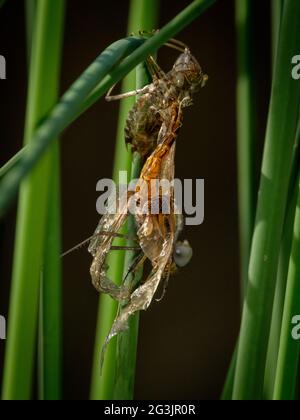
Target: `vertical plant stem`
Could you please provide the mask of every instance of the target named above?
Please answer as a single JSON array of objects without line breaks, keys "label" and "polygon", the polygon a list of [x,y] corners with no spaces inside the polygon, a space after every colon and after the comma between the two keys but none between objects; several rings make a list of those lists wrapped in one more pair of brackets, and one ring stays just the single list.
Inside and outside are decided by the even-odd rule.
[{"label": "vertical plant stem", "polygon": [[280,30],[282,16],[283,4],[284,0],[272,0],[271,3],[271,27],[272,49],[272,61],[273,67],[274,67],[278,45]]},{"label": "vertical plant stem", "polygon": [[[49,193],[49,205],[47,227],[45,242],[45,248],[44,265],[41,274],[41,285],[39,317],[39,341],[38,352],[39,350],[38,378],[39,400],[59,400],[61,397],[61,361],[62,345],[61,286],[62,273],[61,272],[61,229],[60,200],[60,150],[59,143],[57,142],[51,146],[51,175]],[[30,62],[30,56],[36,21],[36,8],[37,4],[36,0],[26,0],[27,49]],[[61,30],[61,38],[62,40],[65,4],[65,0],[62,0],[62,8],[58,17]],[[62,42],[60,42],[59,49],[61,49]],[[59,89],[57,84],[57,94]]]},{"label": "vertical plant stem", "polygon": [[60,400],[62,395],[62,284],[61,249],[61,213],[60,184],[60,150],[58,142],[51,145],[51,171],[49,203],[45,243],[44,264],[41,276],[40,311],[39,346],[39,398],[42,400]]},{"label": "vertical plant stem", "polygon": [[282,325],[281,337],[280,341],[279,352],[274,391],[274,400],[293,400],[295,397],[297,376],[298,372],[300,345],[299,339],[293,338],[291,333],[293,326],[292,322],[293,317],[300,314],[300,273],[299,269],[300,247],[300,242],[299,238],[300,232],[300,200],[298,200],[295,222],[293,245],[289,269],[287,286]]},{"label": "vertical plant stem", "polygon": [[[254,27],[253,0],[235,0],[235,14],[237,41],[237,51],[238,75],[236,97],[237,133],[238,179],[239,215],[240,259],[241,295],[241,304],[243,302],[247,287],[249,260],[255,215],[256,197],[255,151],[256,145],[256,127],[257,123],[256,112],[256,97],[254,68],[255,51],[253,43]],[[232,359],[226,380],[222,396],[223,400],[230,400],[232,395],[238,344],[237,344]]]},{"label": "vertical plant stem", "polygon": [[237,344],[231,360],[225,383],[221,397],[221,400],[225,401],[229,401],[232,400],[232,396],[234,381],[236,365],[238,342]]},{"label": "vertical plant stem", "polygon": [[276,60],[266,139],[263,160],[255,227],[251,251],[248,289],[243,314],[234,386],[233,398],[242,400],[262,398],[263,383],[275,288],[279,254],[293,159],[293,154],[298,116],[300,93],[300,84],[291,78],[291,59],[296,53],[300,44],[300,3],[293,0],[285,0],[284,5],[281,32]]},{"label": "vertical plant stem", "polygon": [[255,81],[253,65],[254,55],[253,35],[254,31],[253,0],[236,0],[236,25],[238,45],[237,51],[238,59],[237,106],[238,170],[239,208],[240,244],[241,266],[242,292],[242,301],[244,297],[247,285],[249,260],[250,251],[255,215],[255,178],[255,149],[256,127],[256,108]]},{"label": "vertical plant stem", "polygon": [[37,0],[25,0],[25,4],[26,24],[27,48],[27,54],[28,68],[30,64],[31,51],[31,48],[34,35],[35,22],[36,18],[36,12]]},{"label": "vertical plant stem", "polygon": [[300,125],[298,125],[293,156],[293,163],[289,189],[289,193],[283,231],[278,268],[273,308],[267,357],[265,374],[264,391],[264,399],[269,400],[273,398],[274,386],[277,364],[282,322],[283,311],[286,291],[286,287],[290,257],[292,247],[295,213],[297,203],[298,191],[299,162],[300,130]]},{"label": "vertical plant stem", "polygon": [[[117,355],[116,380],[114,394],[114,399],[119,400],[132,400],[134,395],[134,386],[137,350],[139,323],[139,313],[135,313],[129,320],[129,329],[117,337]],[[147,70],[146,66],[142,64],[138,66],[136,73],[136,89],[142,87],[151,82],[151,78]],[[133,158],[131,173],[131,180],[139,178],[142,163],[139,155],[135,154]],[[138,271],[128,276],[125,282],[126,286],[131,290],[141,279],[144,270],[140,269]],[[137,257],[137,253],[132,251],[127,251],[125,256],[124,273],[125,276]],[[128,226],[128,230],[131,237],[136,236],[136,227],[134,217],[130,215]],[[156,25],[153,18],[152,26],[149,20],[147,30]],[[132,242],[128,241],[128,245],[134,245]]]},{"label": "vertical plant stem", "polygon": [[[293,226],[297,196],[297,180],[294,180],[294,189],[293,198],[288,206],[281,247],[277,277],[271,325],[266,366],[264,390],[264,398],[270,400],[273,395],[279,345],[283,310],[289,261],[293,234]],[[275,0],[271,2],[272,53],[272,72],[274,68],[279,39],[283,7],[284,0]]]},{"label": "vertical plant stem", "polygon": [[[55,142],[50,147],[51,158],[49,196],[48,215],[46,231],[44,258],[44,264],[42,270],[40,296],[40,308],[39,349],[40,353],[39,362],[40,373],[39,378],[39,397],[43,400],[60,400],[62,396],[62,303],[62,285],[61,244],[61,211],[60,164],[60,147],[59,142]],[[56,25],[60,30],[60,41],[57,45],[57,57],[61,57],[61,52],[66,4],[66,0],[60,0],[60,9],[57,10]],[[58,84],[56,90],[58,100]]]},{"label": "vertical plant stem", "polygon": [[[40,275],[43,262],[44,245],[48,212],[48,207],[51,170],[51,151],[42,158],[37,166],[23,183],[21,187],[18,213],[10,307],[9,314],[8,335],[5,358],[3,388],[3,400],[24,400],[29,399],[31,392],[36,340]],[[60,62],[60,51],[62,28],[63,2],[59,0],[39,0],[37,9],[36,26],[31,55],[30,75],[24,144],[29,144],[37,124],[49,111],[56,101]]]},{"label": "vertical plant stem", "polygon": [[270,331],[265,373],[264,388],[264,400],[271,400],[273,397],[275,378],[277,366],[278,354],[281,330],[284,302],[286,291],[286,287],[289,263],[293,236],[293,230],[295,215],[295,210],[297,202],[298,184],[297,185],[297,178],[294,185],[294,191],[292,196],[288,201],[288,206],[285,221],[280,253],[277,276],[276,285],[272,315],[272,321]]},{"label": "vertical plant stem", "polygon": [[[299,174],[297,177],[297,188],[295,188],[297,199],[297,205],[294,222],[293,236],[289,264],[286,288],[286,292],[284,296],[284,306],[281,327],[281,332],[279,346],[277,365],[274,389],[274,400],[294,400],[296,392],[300,350],[300,342],[291,336],[293,326],[292,323],[293,317],[300,314],[300,272],[299,268],[300,254],[300,193]],[[297,138],[299,143],[300,135],[300,118],[299,120],[298,133]]]},{"label": "vertical plant stem", "polygon": [[[139,324],[139,314],[134,314],[128,321],[129,329],[117,337],[116,358],[116,370],[114,390],[113,398],[116,400],[133,400],[136,361]],[[125,256],[124,267],[124,275],[126,275],[134,260],[137,255],[132,251],[127,251]],[[141,280],[142,272],[141,268],[134,276],[130,274],[124,284],[130,287],[134,281],[135,284]],[[128,224],[128,230],[130,234],[135,232],[135,223],[132,215],[130,216]],[[139,167],[140,161],[139,157],[135,156],[132,163],[136,165],[131,174]],[[134,178],[139,177],[139,171],[137,170],[137,174]],[[128,241],[128,245],[134,245],[132,242]]]},{"label": "vertical plant stem", "polygon": [[[100,356],[102,347],[105,339],[111,327],[117,313],[117,306],[116,302],[106,295],[101,295],[100,302],[95,343],[94,360],[92,373],[91,396],[91,400],[100,400],[113,399],[114,395],[116,363],[116,339],[112,340],[109,345],[106,353],[101,376],[100,375]],[[134,97],[121,100],[120,108],[114,165],[113,178],[118,183],[119,173],[121,171],[131,172],[131,156],[126,149],[124,137],[124,127],[127,116],[135,101]],[[152,21],[154,23],[158,5],[157,0],[131,0],[128,25],[128,33],[135,32],[140,29],[153,29]],[[117,284],[121,283],[123,278],[125,257],[124,252],[115,252],[109,256],[108,263],[110,268],[108,274]],[[122,91],[129,91],[134,89],[136,85],[135,72],[131,72],[124,80],[122,87]],[[124,241],[117,240],[116,245],[124,245]]]}]

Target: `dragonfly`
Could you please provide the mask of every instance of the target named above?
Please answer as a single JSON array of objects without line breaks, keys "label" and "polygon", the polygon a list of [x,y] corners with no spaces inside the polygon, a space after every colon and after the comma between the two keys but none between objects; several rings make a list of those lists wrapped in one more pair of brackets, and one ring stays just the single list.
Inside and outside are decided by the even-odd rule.
[{"label": "dragonfly", "polygon": [[[106,339],[102,351],[103,355],[110,340],[115,336],[128,328],[128,318],[137,312],[148,309],[160,285],[164,283],[164,291],[172,273],[179,267],[185,266],[192,257],[192,249],[187,241],[178,241],[183,228],[183,216],[177,212],[173,186],[166,192],[159,187],[153,189],[153,182],[167,180],[171,186],[174,179],[176,140],[183,121],[183,110],[193,104],[193,95],[206,85],[208,78],[188,47],[180,41],[172,39],[166,45],[178,50],[180,54],[169,72],[165,73],[152,56],[148,57],[146,63],[153,82],[140,89],[112,96],[112,87],[106,96],[107,102],[137,95],[138,99],[128,115],[125,126],[125,142],[135,152],[142,156],[145,162],[141,170],[138,185],[143,185],[148,188],[136,187],[135,191],[128,191],[117,199],[116,211],[112,212],[109,207],[101,219],[90,243],[89,250],[93,258],[90,270],[92,282],[97,291],[105,293],[121,303],[117,316]],[[130,248],[140,250],[140,255],[129,271],[133,272],[147,260],[151,263],[151,271],[146,280],[132,290],[124,284],[117,286],[107,275],[108,266],[106,262],[109,252],[114,249],[113,244],[114,239],[128,218],[129,209],[133,204],[136,209],[134,216],[137,228],[136,247]],[[152,215],[151,211],[154,203],[158,203],[159,211]],[[168,203],[169,212],[162,212],[163,203]]]}]

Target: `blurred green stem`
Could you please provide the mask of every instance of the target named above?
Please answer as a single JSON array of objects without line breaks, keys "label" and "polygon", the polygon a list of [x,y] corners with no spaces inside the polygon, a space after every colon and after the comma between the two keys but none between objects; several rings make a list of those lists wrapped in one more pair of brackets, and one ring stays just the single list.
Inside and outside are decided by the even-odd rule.
[{"label": "blurred green stem", "polygon": [[[237,55],[238,75],[236,96],[237,100],[236,106],[237,126],[238,182],[239,212],[240,262],[241,290],[241,305],[243,302],[247,287],[249,260],[255,215],[256,197],[257,188],[255,167],[256,131],[257,122],[256,113],[256,89],[254,70],[255,49],[253,44],[254,42],[254,25],[253,4],[253,0],[235,0],[235,12],[237,43]],[[237,344],[231,361],[222,396],[222,400],[230,400],[232,396],[236,360],[237,356]]]},{"label": "blurred green stem", "polygon": [[256,129],[256,106],[255,81],[253,63],[255,57],[253,41],[254,37],[254,25],[253,4],[253,0],[236,0],[236,26],[238,45],[237,51],[238,59],[237,103],[238,172],[239,209],[240,243],[242,290],[242,303],[244,298],[247,286],[249,259],[255,214],[256,197],[255,151]]},{"label": "blurred green stem", "polygon": [[291,78],[291,59],[300,44],[300,2],[293,0],[285,0],[278,48],[275,67],[265,146],[262,167],[255,226],[251,251],[249,270],[249,280],[246,299],[243,313],[234,386],[233,399],[245,400],[262,399],[262,393],[268,342],[269,337],[279,255],[288,195],[289,185],[292,167],[300,97],[300,84]]},{"label": "blurred green stem", "polygon": [[[51,152],[48,152],[22,184],[18,211],[12,284],[9,317],[9,325],[4,369],[3,390],[3,400],[28,400],[31,394],[32,378],[34,365],[37,324],[39,288],[43,257],[48,211],[51,168]],[[30,144],[37,124],[44,115],[48,113],[57,100],[63,20],[64,1],[59,0],[40,0],[37,9],[36,27],[31,56],[30,75],[24,144]]]},{"label": "blurred green stem", "polygon": [[[292,336],[293,318],[300,314],[300,272],[299,268],[300,254],[300,195],[299,172],[299,158],[297,161],[297,181],[294,195],[297,197],[297,204],[294,221],[294,227],[292,235],[292,241],[289,263],[286,287],[286,291],[283,297],[281,307],[284,305],[282,318],[280,339],[278,347],[279,347],[277,364],[274,391],[274,400],[294,400],[296,392],[300,350],[300,341]],[[299,121],[297,139],[299,145],[300,135],[300,118]]]},{"label": "blurred green stem", "polygon": [[272,60],[273,68],[276,60],[276,55],[278,46],[280,30],[282,16],[283,4],[284,0],[271,0],[271,24],[272,52]]}]

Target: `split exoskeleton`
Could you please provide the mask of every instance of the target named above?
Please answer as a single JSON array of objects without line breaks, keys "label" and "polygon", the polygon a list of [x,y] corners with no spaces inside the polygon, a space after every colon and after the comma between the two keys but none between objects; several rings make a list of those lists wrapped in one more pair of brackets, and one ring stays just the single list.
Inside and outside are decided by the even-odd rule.
[{"label": "split exoskeleton", "polygon": [[[108,100],[115,100],[134,95],[139,95],[135,104],[129,113],[125,128],[125,142],[131,145],[132,151],[140,154],[145,160],[140,175],[141,184],[148,186],[145,194],[138,186],[134,192],[127,191],[124,196],[118,197],[117,210],[112,214],[110,207],[101,219],[89,248],[90,252],[94,258],[90,269],[93,284],[99,292],[104,292],[123,304],[107,338],[105,346],[112,337],[126,329],[128,318],[137,311],[147,309],[153,299],[155,293],[162,282],[166,283],[175,266],[181,267],[187,264],[192,256],[192,251],[187,241],[179,242],[178,238],[182,228],[182,215],[175,213],[174,188],[170,188],[167,192],[162,192],[160,187],[153,191],[153,182],[167,180],[171,185],[174,178],[174,163],[177,133],[182,124],[184,108],[192,105],[193,94],[205,85],[208,77],[203,73],[199,64],[184,44],[176,40],[170,40],[167,45],[180,50],[181,53],[170,71],[165,73],[151,55],[147,60],[147,65],[152,78],[152,83],[138,90],[119,95],[111,96],[111,89],[106,98]],[[137,243],[142,253],[136,266],[148,259],[151,263],[152,269],[147,279],[133,290],[129,290],[125,285],[117,286],[107,275],[106,258],[112,247],[115,235],[123,226],[128,216],[128,209],[135,204],[135,219],[137,227]],[[163,201],[169,204],[169,212],[158,211],[152,214],[151,210],[155,199],[161,209]]]}]

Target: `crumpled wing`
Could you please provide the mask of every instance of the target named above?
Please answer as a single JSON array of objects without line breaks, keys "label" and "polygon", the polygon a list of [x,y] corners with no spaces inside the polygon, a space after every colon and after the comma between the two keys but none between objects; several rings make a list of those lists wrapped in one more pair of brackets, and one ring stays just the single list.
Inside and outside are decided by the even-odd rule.
[{"label": "crumpled wing", "polygon": [[[130,198],[127,198],[127,191],[126,193],[126,197],[119,198],[118,201],[117,211],[114,215],[110,213],[111,208],[108,208],[107,212],[101,219],[95,233],[95,238],[90,242],[89,251],[94,258],[90,270],[93,284],[97,291],[106,293],[117,300],[127,299],[129,296],[129,292],[122,287],[119,287],[106,276],[107,266],[105,262],[113,242],[115,236],[108,234],[113,233],[118,232],[125,222],[128,216],[128,207]],[[108,235],[103,235],[103,232],[107,232]]]},{"label": "crumpled wing", "polygon": [[[157,260],[159,257],[163,248],[165,239],[164,234],[161,230],[158,221],[158,217],[154,215],[145,215],[140,218],[138,214],[136,218],[138,229],[139,244],[147,258],[155,265]],[[166,180],[172,183],[174,179],[174,171],[175,173],[174,165],[176,146],[175,141],[166,156],[162,160],[159,175],[159,180]],[[176,225],[176,220],[172,210],[174,207],[174,191],[172,187],[168,194],[165,194],[164,199],[170,203],[171,215],[163,215],[168,221],[171,226]],[[167,235],[170,232],[166,232]]]},{"label": "crumpled wing", "polygon": [[153,268],[151,273],[145,283],[139,287],[133,292],[127,305],[121,309],[119,314],[115,320],[113,325],[106,339],[102,350],[101,359],[101,366],[102,366],[106,349],[109,342],[112,338],[121,332],[125,331],[128,327],[128,321],[129,317],[138,311],[147,309],[150,305],[157,289],[164,276],[167,267],[172,257],[173,249],[173,238],[167,237],[164,242],[160,255],[157,261],[157,265]]}]

